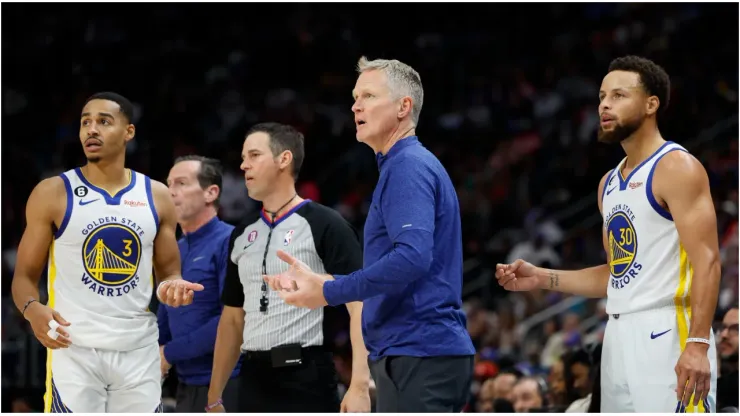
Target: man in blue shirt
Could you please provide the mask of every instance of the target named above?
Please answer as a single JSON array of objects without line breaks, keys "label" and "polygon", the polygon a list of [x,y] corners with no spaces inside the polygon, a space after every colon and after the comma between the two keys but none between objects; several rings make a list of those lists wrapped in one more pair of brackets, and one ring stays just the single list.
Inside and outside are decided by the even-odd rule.
[{"label": "man in blue shirt", "polygon": [[[221,298],[227,266],[229,238],[234,227],[221,221],[217,216],[222,180],[222,170],[219,161],[201,156],[187,156],[176,159],[167,180],[183,235],[178,243],[180,248],[183,279],[202,284],[204,289],[189,308],[177,308],[161,305],[158,310],[158,316],[160,352],[163,378],[174,364],[179,380],[176,401],[176,412],[181,413],[203,412],[207,404],[207,398],[213,362],[213,355],[217,329],[222,308]],[[237,377],[240,367],[238,363],[225,390],[223,400],[236,408],[238,394]]]},{"label": "man in blue shirt", "polygon": [[466,318],[462,309],[462,243],[459,204],[453,184],[439,160],[420,143],[414,134],[423,102],[423,90],[418,73],[409,66],[395,60],[368,60],[362,57],[358,65],[359,76],[353,93],[357,140],[371,146],[377,156],[380,176],[374,192],[364,231],[364,268],[345,276],[316,274],[286,253],[279,253],[280,258],[292,265],[288,273],[267,278],[284,290],[279,293],[287,303],[309,308],[363,301],[363,335],[369,354],[371,372],[377,385],[377,412],[460,412],[466,404],[472,379],[474,347],[466,328]]}]

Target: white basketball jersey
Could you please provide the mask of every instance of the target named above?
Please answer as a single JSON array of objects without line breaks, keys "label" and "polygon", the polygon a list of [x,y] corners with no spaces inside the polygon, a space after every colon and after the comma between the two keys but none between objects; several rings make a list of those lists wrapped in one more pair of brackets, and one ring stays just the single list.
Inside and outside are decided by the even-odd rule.
[{"label": "white basketball jersey", "polygon": [[91,184],[78,168],[62,173],[67,195],[66,213],[50,249],[48,272],[49,306],[59,312],[72,325],[66,328],[73,344],[83,347],[122,351],[133,350],[158,341],[156,317],[148,308],[153,290],[153,242],[158,230],[158,217],[154,206],[150,178],[129,169],[130,184],[113,196],[106,191]]},{"label": "white basketball jersey", "polygon": [[622,314],[673,306],[682,310],[686,310],[693,272],[685,251],[680,242],[678,233],[670,213],[658,204],[653,194],[652,183],[656,164],[667,153],[673,151],[686,151],[683,147],[668,141],[651,156],[633,170],[625,180],[620,172],[626,158],[608,175],[602,195],[603,206],[602,213],[607,241],[609,264],[611,274],[607,294],[606,313],[611,314]]}]

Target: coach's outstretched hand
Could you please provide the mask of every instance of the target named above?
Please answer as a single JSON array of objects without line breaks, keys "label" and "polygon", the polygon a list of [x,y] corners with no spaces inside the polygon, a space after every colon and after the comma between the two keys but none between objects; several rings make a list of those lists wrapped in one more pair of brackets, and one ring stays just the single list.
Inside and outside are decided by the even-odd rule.
[{"label": "coach's outstretched hand", "polygon": [[193,302],[194,292],[204,290],[203,285],[191,282],[181,279],[175,279],[163,282],[157,289],[157,295],[162,303],[172,307],[176,307],[189,305]]},{"label": "coach's outstretched hand", "polygon": [[325,306],[328,304],[323,294],[323,285],[325,281],[333,279],[330,275],[324,275],[315,273],[304,263],[284,251],[279,250],[276,255],[283,261],[289,264],[290,268],[284,273],[277,275],[263,276],[263,278],[272,289],[277,290],[282,299],[287,303],[291,305],[313,309]]},{"label": "coach's outstretched hand", "polygon": [[[52,349],[67,348],[71,343],[69,333],[63,327],[67,327],[71,324],[65,320],[59,313],[46,305],[39,302],[32,302],[25,311],[24,317],[28,320],[32,327],[34,334],[41,344],[48,348]],[[56,321],[55,327],[53,332],[50,324],[52,321]]]},{"label": "coach's outstretched hand", "polygon": [[539,287],[539,282],[536,276],[537,267],[523,260],[519,259],[510,264],[497,264],[495,276],[501,286],[510,291],[530,291]]}]

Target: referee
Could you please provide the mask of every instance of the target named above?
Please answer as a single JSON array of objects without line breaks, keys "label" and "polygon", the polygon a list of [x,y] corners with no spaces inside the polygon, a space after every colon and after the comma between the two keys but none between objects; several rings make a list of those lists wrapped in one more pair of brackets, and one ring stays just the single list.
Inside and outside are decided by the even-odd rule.
[{"label": "referee", "polygon": [[347,305],[350,316],[350,334],[353,353],[353,371],[351,384],[340,405],[335,366],[324,335],[324,309],[307,310],[286,304],[263,280],[264,275],[282,273],[289,267],[275,258],[277,250],[286,251],[315,270],[328,273],[348,274],[362,267],[362,251],[358,236],[349,224],[336,212],[318,203],[300,198],[296,193],[295,185],[304,157],[303,135],[292,127],[275,123],[265,123],[254,126],[247,134],[242,151],[242,168],[250,197],[263,203],[263,209],[243,221],[231,234],[225,288],[222,299],[225,305],[218,328],[213,369],[208,398],[207,411],[223,411],[222,398],[224,387],[239,357],[243,353],[238,412],[370,412],[369,385],[370,376],[361,326],[362,303],[356,302]]}]

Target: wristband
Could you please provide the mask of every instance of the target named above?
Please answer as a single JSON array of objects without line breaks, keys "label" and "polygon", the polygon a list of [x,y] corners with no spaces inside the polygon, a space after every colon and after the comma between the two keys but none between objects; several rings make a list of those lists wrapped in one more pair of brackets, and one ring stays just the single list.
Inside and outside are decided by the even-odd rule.
[{"label": "wristband", "polygon": [[27,308],[28,308],[30,304],[34,302],[38,302],[38,300],[32,298],[24,304],[24,306],[22,310],[22,316],[25,316],[25,312]]},{"label": "wristband", "polygon": [[711,345],[710,340],[703,338],[688,338],[686,341],[686,343],[694,342],[697,343],[703,343],[709,345]]},{"label": "wristband", "polygon": [[207,412],[223,404],[223,402],[221,398],[220,397],[217,401],[211,404],[208,404],[205,408],[206,412]]}]

